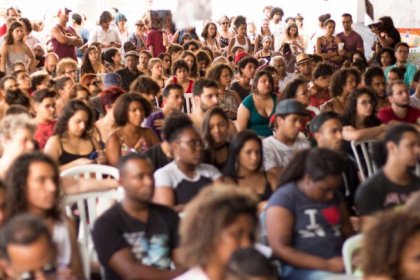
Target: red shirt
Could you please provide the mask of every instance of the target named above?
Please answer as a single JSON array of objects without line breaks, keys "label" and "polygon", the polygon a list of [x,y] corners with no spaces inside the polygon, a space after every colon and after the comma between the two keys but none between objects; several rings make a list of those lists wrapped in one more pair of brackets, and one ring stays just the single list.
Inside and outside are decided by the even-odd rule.
[{"label": "red shirt", "polygon": [[420,110],[417,109],[413,107],[408,107],[407,112],[404,118],[400,118],[396,116],[391,106],[389,106],[381,109],[378,114],[378,118],[385,124],[386,124],[393,120],[412,124],[417,124],[417,121],[420,117]]},{"label": "red shirt", "polygon": [[162,31],[156,30],[150,30],[147,35],[146,43],[147,47],[152,46],[153,48],[153,56],[156,57],[161,53],[165,53],[166,51],[166,49],[164,45],[163,44],[163,35]]},{"label": "red shirt", "polygon": [[48,139],[52,136],[56,123],[56,121],[52,121],[47,123],[42,124],[38,124],[37,129],[35,133],[35,139],[38,143],[41,150],[43,150],[45,146]]},{"label": "red shirt", "polygon": [[7,32],[7,27],[5,23],[4,26],[3,24],[0,28],[0,37],[6,34]]}]

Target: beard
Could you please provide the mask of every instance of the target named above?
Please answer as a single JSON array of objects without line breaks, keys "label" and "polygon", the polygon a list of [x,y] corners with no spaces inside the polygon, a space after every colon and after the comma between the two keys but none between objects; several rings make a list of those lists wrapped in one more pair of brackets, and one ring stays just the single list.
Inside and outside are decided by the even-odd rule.
[{"label": "beard", "polygon": [[401,108],[403,108],[407,109],[409,107],[409,103],[406,104],[402,103],[394,102],[395,105]]}]

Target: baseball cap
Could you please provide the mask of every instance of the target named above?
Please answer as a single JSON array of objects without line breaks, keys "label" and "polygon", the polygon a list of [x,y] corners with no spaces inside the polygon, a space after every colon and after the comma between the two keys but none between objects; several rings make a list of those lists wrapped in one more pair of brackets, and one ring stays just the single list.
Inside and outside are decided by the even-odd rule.
[{"label": "baseball cap", "polygon": [[293,99],[286,99],[277,104],[275,111],[275,115],[285,115],[292,114],[305,115],[309,115],[309,112],[306,110],[304,105],[298,101]]},{"label": "baseball cap", "polygon": [[115,73],[107,73],[104,77],[103,81],[105,89],[110,88],[108,87],[116,86],[121,87],[122,81],[121,77],[119,74]]},{"label": "baseball cap", "polygon": [[327,121],[333,119],[339,119],[341,122],[341,118],[340,117],[337,113],[330,111],[326,112],[324,112],[316,116],[310,121],[309,128],[312,133],[317,132],[318,132],[322,125]]},{"label": "baseball cap", "polygon": [[57,12],[57,16],[60,16],[62,13],[66,14],[72,12],[72,10],[66,7],[63,7],[59,8]]},{"label": "baseball cap", "polygon": [[129,56],[134,56],[138,58],[139,58],[139,53],[136,51],[130,51],[126,52],[124,57],[127,58]]}]

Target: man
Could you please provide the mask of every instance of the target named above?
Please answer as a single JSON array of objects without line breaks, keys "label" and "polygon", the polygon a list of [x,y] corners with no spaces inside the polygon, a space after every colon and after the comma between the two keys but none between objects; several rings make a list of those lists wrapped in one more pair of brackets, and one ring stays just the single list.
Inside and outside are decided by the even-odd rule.
[{"label": "man", "polygon": [[88,42],[89,36],[89,30],[81,25],[84,23],[84,22],[81,15],[77,13],[73,13],[72,16],[72,26],[80,36],[82,38],[83,44],[82,46],[77,49],[77,57],[82,60],[84,52],[84,47],[88,45],[85,44]]},{"label": "man", "polygon": [[392,121],[396,121],[420,125],[420,110],[410,106],[410,98],[408,88],[406,84],[402,81],[397,81],[390,84],[387,89],[388,99],[391,104],[390,106],[381,109],[378,114],[378,118],[385,124],[387,124]]},{"label": "man", "polygon": [[109,26],[113,20],[111,13],[105,10],[100,16],[99,21],[100,26],[93,30],[90,35],[88,43],[90,45],[95,42],[99,42],[101,44],[102,52],[104,52],[109,49],[114,47],[119,49],[122,45],[120,37],[118,32],[116,28]]},{"label": "man", "polygon": [[348,155],[344,155],[343,146],[343,137],[342,132],[343,124],[341,118],[337,113],[331,111],[329,112],[324,112],[314,117],[311,121],[309,126],[317,145],[317,147],[330,149],[343,154],[344,162],[346,168],[343,174],[343,182],[341,187],[339,190],[345,199],[348,210],[350,214],[355,215],[354,198],[357,187],[360,183],[358,175],[357,163]]},{"label": "man", "polygon": [[72,79],[66,76],[62,76],[55,79],[54,80],[54,88],[57,92],[56,105],[56,115],[60,115],[64,107],[74,96],[72,89],[74,85],[74,83]]},{"label": "man", "polygon": [[83,45],[83,40],[73,28],[66,25],[69,20],[69,14],[71,10],[66,8],[62,8],[58,10],[57,16],[59,20],[58,24],[52,28],[51,33],[51,42],[53,47],[53,51],[57,54],[60,60],[64,58],[70,58],[77,61],[76,52],[76,47]]},{"label": "man", "polygon": [[308,83],[312,81],[312,58],[308,55],[304,53],[300,54],[296,57],[296,64],[299,75],[296,77],[302,79]]},{"label": "man", "polygon": [[282,9],[278,7],[274,7],[271,11],[270,18],[269,27],[274,37],[274,51],[278,51],[279,50],[281,46],[281,42],[283,38],[283,35],[285,31],[286,25],[282,20],[284,13]]},{"label": "man", "polygon": [[363,79],[364,85],[372,89],[375,93],[377,98],[378,103],[376,109],[379,110],[384,107],[386,107],[390,105],[389,101],[386,94],[386,82],[384,73],[381,67],[369,67],[366,71],[363,77]]},{"label": "man", "polygon": [[178,227],[179,219],[177,213],[168,207],[151,203],[154,185],[153,169],[148,159],[140,154],[129,154],[121,159],[119,166],[120,178],[119,183],[125,188],[125,197],[122,202],[117,204],[107,211],[95,221],[93,232],[93,240],[101,264],[105,269],[105,279],[129,279],[135,276],[139,278],[146,277],[150,279],[173,279],[182,272],[178,270],[170,271],[171,263],[176,260],[178,243]]},{"label": "man", "polygon": [[409,86],[410,86],[413,80],[415,72],[417,71],[417,69],[415,65],[407,62],[408,60],[409,49],[409,45],[405,42],[401,42],[395,45],[395,54],[396,62],[394,65],[388,66],[385,70],[385,75],[388,76],[388,72],[392,69],[397,67],[400,68],[405,68],[404,81],[408,87]]},{"label": "man", "polygon": [[139,61],[139,54],[135,51],[127,51],[125,55],[125,68],[121,69],[116,72],[117,73],[121,76],[122,80],[122,88],[127,91],[128,91],[131,83],[133,81],[139,76],[142,74],[137,68],[137,65]]},{"label": "man", "polygon": [[4,36],[7,32],[7,21],[12,18],[17,20],[18,19],[18,15],[17,10],[13,7],[9,7],[6,11],[6,23],[0,27],[0,37]]},{"label": "man", "polygon": [[263,141],[264,163],[263,162],[264,170],[269,171],[277,175],[280,174],[289,161],[292,155],[295,151],[305,149],[309,147],[309,142],[305,139],[298,137],[299,133],[302,128],[302,119],[309,114],[301,103],[292,99],[288,99],[280,102],[276,107],[274,121],[274,135],[266,138]]},{"label": "man", "polygon": [[66,268],[57,268],[55,257],[55,246],[53,243],[51,235],[47,226],[42,220],[32,215],[27,214],[23,214],[13,218],[2,228],[0,242],[0,249],[3,260],[5,266],[4,270],[6,275],[0,275],[0,279],[72,279],[70,271]]},{"label": "man", "polygon": [[37,90],[33,95],[33,99],[35,103],[35,107],[36,115],[35,120],[37,124],[37,128],[35,132],[34,139],[38,142],[40,150],[43,150],[48,139],[52,136],[53,132],[56,122],[56,108],[55,102],[56,92],[52,90],[48,89]]},{"label": "man", "polygon": [[129,42],[132,42],[135,47],[135,49],[138,53],[139,52],[142,50],[146,49],[146,42],[145,27],[145,23],[141,20],[137,20],[135,24],[136,27],[136,31],[131,34],[128,39]]},{"label": "man", "polygon": [[337,34],[337,37],[344,43],[344,47],[345,55],[347,58],[351,58],[353,54],[357,51],[364,53],[364,49],[363,40],[361,36],[356,32],[352,29],[352,26],[353,22],[351,14],[345,13],[342,16],[342,23],[344,31]]},{"label": "man", "polygon": [[[420,70],[416,72],[413,79],[412,88],[414,89],[414,93],[410,98],[410,106],[411,106],[420,110]],[[0,89],[1,91],[1,86]]]},{"label": "man", "polygon": [[403,205],[408,200],[411,195],[420,190],[420,178],[414,175],[412,169],[418,164],[418,160],[420,153],[420,137],[419,133],[413,126],[405,124],[401,124],[390,127],[384,138],[383,144],[387,154],[385,166],[377,173],[363,183],[358,189],[356,193],[356,207],[357,211],[360,216],[370,216],[379,211],[392,208]]},{"label": "man", "polygon": [[56,73],[56,68],[59,61],[59,59],[56,53],[52,52],[50,52],[45,55],[44,70],[53,78],[55,78],[57,74]]},{"label": "man", "polygon": [[218,95],[218,83],[210,79],[205,78],[201,78],[194,83],[193,90],[193,110],[190,117],[194,124],[196,128],[201,128],[204,117],[205,112],[210,108],[219,104]]},{"label": "man", "polygon": [[18,84],[15,77],[8,75],[0,79],[0,119],[2,119],[5,113],[6,109],[5,107],[7,107],[5,102],[6,92],[10,90],[17,90],[18,88]]},{"label": "man", "polygon": [[184,103],[183,90],[182,86],[178,84],[170,84],[164,88],[163,93],[163,102],[164,106],[161,111],[157,111],[153,113],[148,117],[146,122],[146,126],[152,129],[162,142],[162,137],[161,132],[163,124],[165,117],[169,116],[172,112],[181,112]]}]

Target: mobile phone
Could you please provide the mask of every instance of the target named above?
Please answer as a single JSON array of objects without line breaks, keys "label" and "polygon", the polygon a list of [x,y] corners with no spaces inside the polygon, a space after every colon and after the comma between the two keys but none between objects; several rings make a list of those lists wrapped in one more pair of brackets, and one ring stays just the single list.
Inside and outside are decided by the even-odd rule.
[{"label": "mobile phone", "polygon": [[95,151],[91,153],[88,158],[91,160],[93,160],[97,158],[98,157],[98,153],[99,152]]}]

